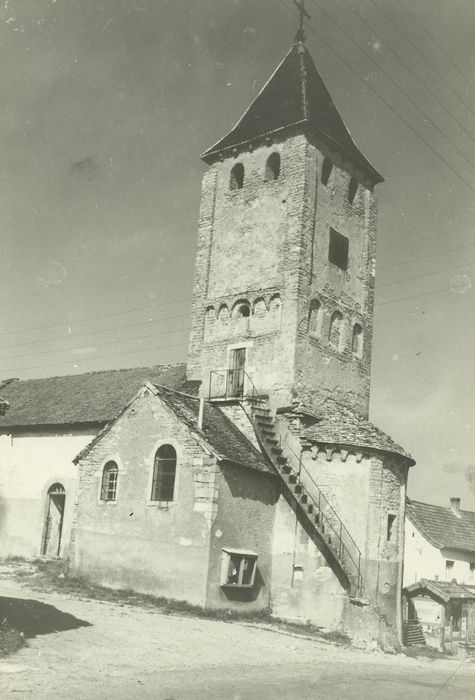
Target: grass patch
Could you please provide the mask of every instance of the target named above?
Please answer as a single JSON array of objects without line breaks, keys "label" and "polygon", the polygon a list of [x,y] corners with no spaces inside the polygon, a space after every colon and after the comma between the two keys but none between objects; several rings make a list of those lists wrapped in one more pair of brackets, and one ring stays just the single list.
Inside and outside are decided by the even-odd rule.
[{"label": "grass patch", "polygon": [[414,658],[441,659],[453,657],[454,653],[449,651],[443,652],[436,648],[429,645],[415,645],[407,647],[402,647],[399,651],[409,657]]},{"label": "grass patch", "polygon": [[163,614],[196,617],[217,620],[226,622],[237,621],[269,625],[276,629],[317,638],[338,645],[351,645],[351,640],[347,635],[339,631],[328,631],[311,624],[300,624],[273,617],[270,609],[243,611],[236,611],[228,609],[208,609],[179,600],[139,593],[130,589],[114,589],[92,583],[87,578],[69,575],[69,563],[65,560],[40,560],[19,561],[13,573],[15,577],[22,580],[29,579],[28,584],[32,587],[44,590],[53,590],[91,599],[157,610]]}]

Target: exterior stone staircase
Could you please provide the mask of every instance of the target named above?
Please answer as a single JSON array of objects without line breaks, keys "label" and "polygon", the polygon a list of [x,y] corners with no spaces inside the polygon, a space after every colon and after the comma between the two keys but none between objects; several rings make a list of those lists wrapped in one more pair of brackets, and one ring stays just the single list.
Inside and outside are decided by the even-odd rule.
[{"label": "exterior stone staircase", "polygon": [[[286,496],[291,506],[295,511],[301,524],[322,553],[342,585],[351,597],[361,597],[363,584],[361,573],[361,552],[339,517],[301,462],[288,443],[282,447],[276,428],[275,421],[266,398],[254,398],[249,402],[251,419],[260,445],[281,478]],[[298,460],[299,466],[296,470],[285,455],[292,453],[294,462]]]},{"label": "exterior stone staircase", "polygon": [[404,623],[403,630],[403,642],[405,646],[426,645],[426,643],[422,627],[418,620],[408,620]]}]

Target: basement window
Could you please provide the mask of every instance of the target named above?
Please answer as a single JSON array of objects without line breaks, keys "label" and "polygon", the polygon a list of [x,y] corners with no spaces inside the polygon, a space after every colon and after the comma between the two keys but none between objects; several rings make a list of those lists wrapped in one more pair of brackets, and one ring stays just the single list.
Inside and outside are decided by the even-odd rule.
[{"label": "basement window", "polygon": [[223,587],[230,587],[249,588],[254,585],[258,554],[249,550],[232,549],[222,548],[222,555],[220,585]]},{"label": "basement window", "polygon": [[349,239],[330,227],[329,261],[346,272],[348,265]]}]

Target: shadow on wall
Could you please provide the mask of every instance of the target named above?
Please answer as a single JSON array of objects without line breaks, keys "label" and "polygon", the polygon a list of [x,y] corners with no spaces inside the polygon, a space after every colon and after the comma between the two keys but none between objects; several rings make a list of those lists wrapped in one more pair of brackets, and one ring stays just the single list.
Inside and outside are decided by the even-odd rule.
[{"label": "shadow on wall", "polygon": [[268,485],[265,489],[261,486],[257,489],[255,481],[250,478],[247,480],[243,479],[241,472],[237,470],[223,469],[223,474],[232,496],[236,498],[242,498],[257,501],[266,505],[274,505],[279,499],[280,491],[277,480],[271,476],[267,476],[268,481]]},{"label": "shadow on wall", "polygon": [[45,604],[35,600],[4,597],[0,597],[0,621],[6,620],[9,625],[23,633],[26,639],[45,634],[60,632],[87,626],[91,626],[91,623],[81,620],[70,614],[61,611],[51,605]]}]

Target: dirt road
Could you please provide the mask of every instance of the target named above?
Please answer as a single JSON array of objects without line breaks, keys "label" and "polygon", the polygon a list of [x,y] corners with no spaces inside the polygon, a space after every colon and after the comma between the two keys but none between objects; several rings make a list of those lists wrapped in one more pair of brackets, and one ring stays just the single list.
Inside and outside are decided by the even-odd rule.
[{"label": "dirt road", "polygon": [[13,606],[25,606],[34,611],[32,621],[28,646],[15,655],[0,661],[0,697],[5,698],[29,697],[41,699],[55,697],[76,699],[149,698],[156,700],[181,700],[192,698],[215,700],[334,698],[369,698],[389,700],[400,698],[467,700],[475,697],[475,664],[449,660],[435,662],[352,650],[243,623],[231,623],[195,618],[164,615],[156,611],[114,603],[82,599],[61,593],[36,591],[3,575],[0,579],[1,595]]}]

